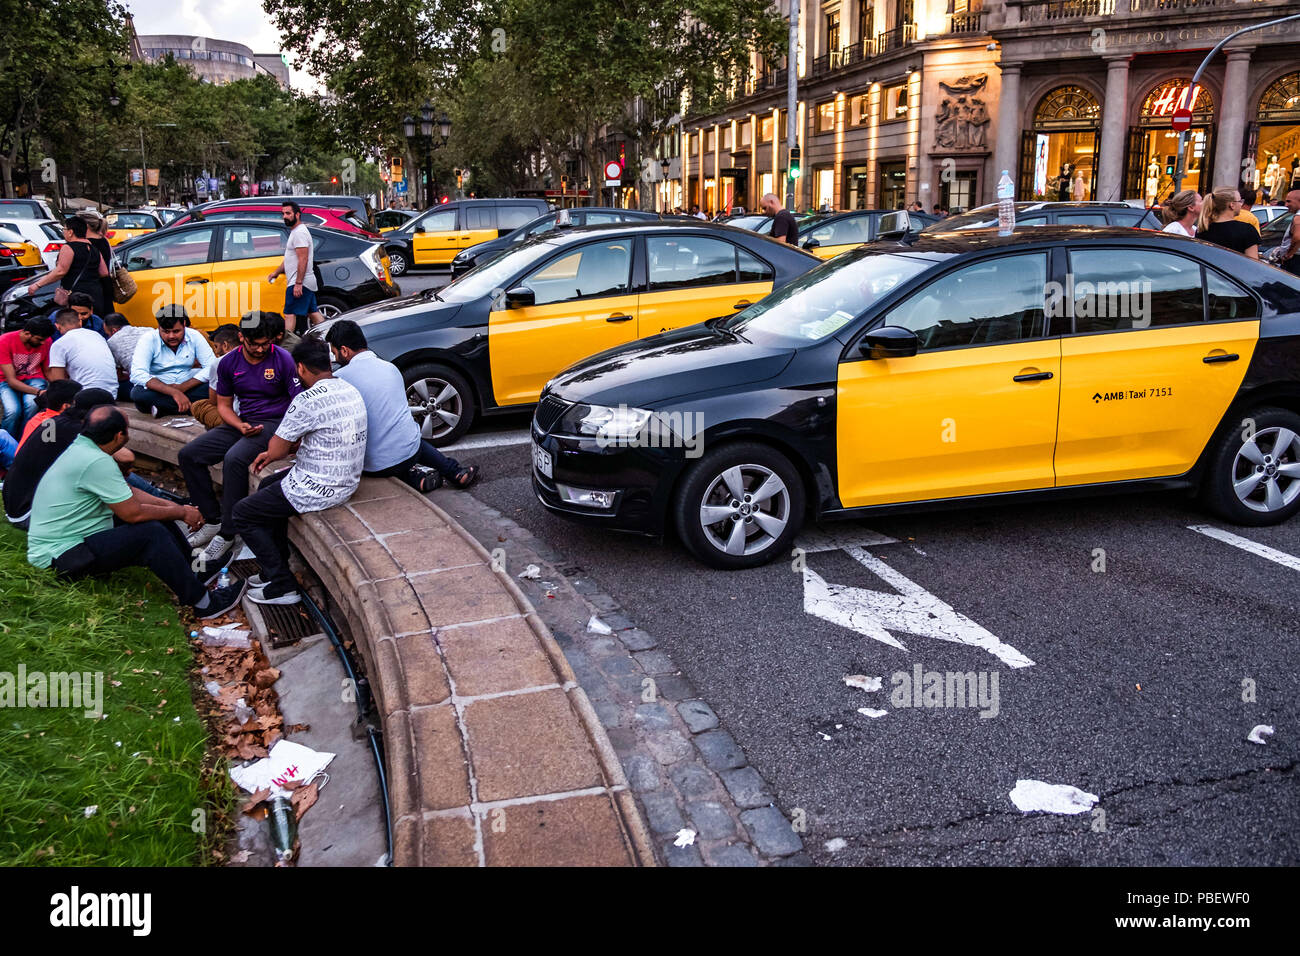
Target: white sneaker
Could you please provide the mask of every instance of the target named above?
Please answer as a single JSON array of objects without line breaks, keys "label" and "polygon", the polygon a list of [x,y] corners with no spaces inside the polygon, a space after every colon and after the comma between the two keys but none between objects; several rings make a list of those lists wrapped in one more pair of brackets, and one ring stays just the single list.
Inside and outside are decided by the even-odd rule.
[{"label": "white sneaker", "polygon": [[191,533],[187,536],[188,543],[192,549],[202,548],[208,545],[218,535],[222,525],[219,523],[206,523],[198,530]]},{"label": "white sneaker", "polygon": [[265,587],[268,582],[262,578],[260,574],[249,576],[246,581],[249,588],[255,588],[259,589]]},{"label": "white sneaker", "polygon": [[235,543],[233,539],[226,539],[218,533],[208,542],[206,547],[196,555],[203,562],[206,567],[211,567],[219,565],[233,548]]},{"label": "white sneaker", "polygon": [[266,605],[290,605],[299,603],[301,599],[299,592],[295,590],[282,595],[271,597],[266,594],[265,586],[250,588],[246,593],[247,597],[255,603]]}]

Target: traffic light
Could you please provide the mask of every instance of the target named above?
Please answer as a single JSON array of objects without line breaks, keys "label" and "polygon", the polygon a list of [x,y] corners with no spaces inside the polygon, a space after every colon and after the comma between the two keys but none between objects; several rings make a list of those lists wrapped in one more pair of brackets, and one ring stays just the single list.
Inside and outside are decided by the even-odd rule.
[{"label": "traffic light", "polygon": [[789,178],[794,179],[800,178],[801,173],[801,147],[797,145],[790,148],[789,161]]},{"label": "traffic light", "polygon": [[391,173],[393,182],[399,182],[404,180],[403,160],[399,157],[394,157],[391,162]]},{"label": "traffic light", "polygon": [[455,170],[457,190],[463,188],[463,170],[460,168],[456,168]]},{"label": "traffic light", "polygon": [[338,182],[338,177],[335,176],[330,179],[331,184],[337,184]]}]

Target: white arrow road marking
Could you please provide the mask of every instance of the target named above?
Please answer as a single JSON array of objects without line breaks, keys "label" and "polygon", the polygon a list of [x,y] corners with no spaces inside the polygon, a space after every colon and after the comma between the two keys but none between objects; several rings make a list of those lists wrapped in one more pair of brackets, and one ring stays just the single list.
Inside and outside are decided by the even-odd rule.
[{"label": "white arrow road marking", "polygon": [[900,593],[875,591],[839,584],[829,584],[815,572],[805,567],[803,572],[805,612],[901,650],[908,650],[890,631],[902,632],[982,648],[1012,668],[1032,666],[1033,661],[860,547],[853,546],[843,550]]},{"label": "white arrow road marking", "polygon": [[897,543],[896,539],[871,530],[850,525],[841,525],[829,530],[816,526],[807,526],[796,538],[795,547],[800,548],[807,554],[839,550],[853,546],[872,547]]},{"label": "white arrow road marking", "polygon": [[1188,525],[1188,529],[1221,541],[1294,570],[1300,571],[1300,558],[1221,529],[1206,525]]}]

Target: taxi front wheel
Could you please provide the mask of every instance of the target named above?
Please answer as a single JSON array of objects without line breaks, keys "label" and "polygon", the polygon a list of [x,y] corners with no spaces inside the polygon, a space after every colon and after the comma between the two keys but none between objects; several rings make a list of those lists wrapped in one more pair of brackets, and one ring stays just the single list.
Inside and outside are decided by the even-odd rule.
[{"label": "taxi front wheel", "polygon": [[797,470],[783,454],[767,446],[748,442],[725,446],[706,454],[689,468],[674,503],[676,528],[682,541],[698,559],[714,567],[730,570],[760,566],[786,552],[802,523],[804,512],[804,486]]},{"label": "taxi front wheel", "polygon": [[461,373],[447,365],[439,363],[427,363],[411,367],[404,372],[408,407],[420,428],[421,436],[435,446],[443,446],[451,444],[464,434],[472,424],[476,410],[474,396],[468,383]]},{"label": "taxi front wheel", "polygon": [[1249,411],[1225,425],[1217,437],[1210,468],[1202,493],[1206,505],[1222,517],[1239,525],[1258,526],[1280,523],[1300,511],[1300,415],[1282,408],[1264,407]]}]

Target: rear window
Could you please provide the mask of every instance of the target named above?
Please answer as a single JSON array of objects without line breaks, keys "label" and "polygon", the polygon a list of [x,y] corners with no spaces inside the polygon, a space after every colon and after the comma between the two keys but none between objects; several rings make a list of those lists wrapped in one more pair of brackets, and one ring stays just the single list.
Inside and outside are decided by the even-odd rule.
[{"label": "rear window", "polygon": [[502,232],[514,230],[528,222],[546,210],[529,205],[504,204],[497,207],[497,228]]},{"label": "rear window", "polygon": [[105,217],[107,225],[111,228],[128,229],[155,229],[159,223],[151,216],[143,214],[123,213],[110,213]]},{"label": "rear window", "polygon": [[38,218],[37,210],[34,206],[24,202],[5,202],[0,204],[0,208],[5,216],[24,219],[31,219]]},{"label": "rear window", "polygon": [[346,258],[359,255],[368,243],[364,240],[355,238],[351,235],[335,230],[323,229],[312,233],[314,244],[314,253],[316,260]]}]

